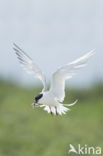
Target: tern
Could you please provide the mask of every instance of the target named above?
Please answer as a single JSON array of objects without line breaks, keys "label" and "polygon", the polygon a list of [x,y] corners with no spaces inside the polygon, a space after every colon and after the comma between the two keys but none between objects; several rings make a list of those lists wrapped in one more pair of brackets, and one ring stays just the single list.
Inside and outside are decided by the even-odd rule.
[{"label": "tern", "polygon": [[63,104],[62,102],[64,101],[65,95],[65,83],[66,79],[68,79],[72,78],[72,76],[76,74],[77,71],[86,65],[90,57],[94,54],[94,50],[91,51],[87,53],[83,56],[78,59],[63,66],[57,69],[52,75],[51,82],[51,86],[49,90],[47,89],[47,85],[45,76],[37,64],[22,50],[19,46],[14,43],[14,47],[13,48],[16,54],[21,66],[22,66],[24,70],[40,79],[41,80],[43,84],[43,88],[41,92],[34,98],[34,103],[31,105],[38,107],[43,107],[45,111],[52,114],[59,115],[66,114],[67,111],[71,109],[67,108],[76,104],[78,100],[71,104]]}]

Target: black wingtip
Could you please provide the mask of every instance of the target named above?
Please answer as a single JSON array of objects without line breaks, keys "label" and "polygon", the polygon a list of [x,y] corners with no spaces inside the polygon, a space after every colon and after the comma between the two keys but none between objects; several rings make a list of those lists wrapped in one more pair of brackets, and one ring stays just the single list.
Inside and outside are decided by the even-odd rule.
[{"label": "black wingtip", "polygon": [[13,50],[17,51],[18,47],[15,42],[14,44],[13,42]]},{"label": "black wingtip", "polygon": [[26,53],[15,43],[12,44],[14,45],[13,49],[17,51],[21,51],[22,53]]},{"label": "black wingtip", "polygon": [[12,44],[17,48],[21,50],[21,48],[15,43]]},{"label": "black wingtip", "polygon": [[13,45],[17,45],[14,43],[13,41]]},{"label": "black wingtip", "polygon": [[20,52],[14,47],[13,46],[13,50],[17,53]]},{"label": "black wingtip", "polygon": [[14,47],[13,48],[15,51],[25,55],[26,56],[30,59],[33,60],[25,53],[27,52],[25,52],[15,43],[13,43]]},{"label": "black wingtip", "polygon": [[17,44],[13,42],[13,46],[17,47]]}]

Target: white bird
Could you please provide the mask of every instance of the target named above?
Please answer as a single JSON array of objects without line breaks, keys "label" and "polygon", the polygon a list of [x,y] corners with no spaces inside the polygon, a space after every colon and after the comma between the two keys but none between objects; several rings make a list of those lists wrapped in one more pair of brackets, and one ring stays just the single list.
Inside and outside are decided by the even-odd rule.
[{"label": "white bird", "polygon": [[41,93],[36,96],[35,99],[34,103],[31,105],[39,107],[44,107],[44,110],[48,112],[49,113],[59,115],[65,114],[70,109],[65,106],[72,106],[77,103],[77,99],[74,103],[70,104],[62,104],[63,100],[64,102],[65,94],[65,80],[68,79],[72,78],[72,76],[76,74],[77,71],[81,68],[85,66],[90,57],[94,54],[94,50],[91,51],[87,53],[83,56],[76,60],[61,67],[56,70],[52,75],[51,82],[51,86],[49,90],[47,90],[46,78],[45,77],[41,70],[38,66],[21,48],[14,43],[14,49],[16,53],[20,63],[24,70],[26,70],[28,73],[33,75],[39,78],[42,82],[44,87]]}]

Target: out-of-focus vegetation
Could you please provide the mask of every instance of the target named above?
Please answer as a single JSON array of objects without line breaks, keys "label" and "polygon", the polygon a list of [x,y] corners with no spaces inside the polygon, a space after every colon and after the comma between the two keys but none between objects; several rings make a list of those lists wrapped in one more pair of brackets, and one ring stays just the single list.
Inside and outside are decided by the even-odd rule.
[{"label": "out-of-focus vegetation", "polygon": [[71,144],[77,147],[77,144],[92,146],[101,146],[103,149],[103,83],[99,84],[89,89],[74,89],[66,90],[66,98],[64,103],[72,103],[75,99],[79,99],[78,103],[74,106],[70,108],[73,110],[69,112],[65,115],[61,116],[52,116],[40,108],[33,109],[31,105],[33,101],[34,96],[42,90],[35,88],[29,89],[21,88],[8,82],[0,80],[0,156],[68,156],[68,155],[72,156],[74,154],[68,154],[69,144]]}]

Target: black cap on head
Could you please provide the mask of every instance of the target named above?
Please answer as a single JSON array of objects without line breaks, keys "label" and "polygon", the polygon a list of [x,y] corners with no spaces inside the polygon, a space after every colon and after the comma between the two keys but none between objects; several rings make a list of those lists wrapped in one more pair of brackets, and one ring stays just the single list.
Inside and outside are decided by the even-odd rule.
[{"label": "black cap on head", "polygon": [[38,94],[35,98],[35,100],[36,104],[39,100],[40,99],[43,97],[43,94]]}]

